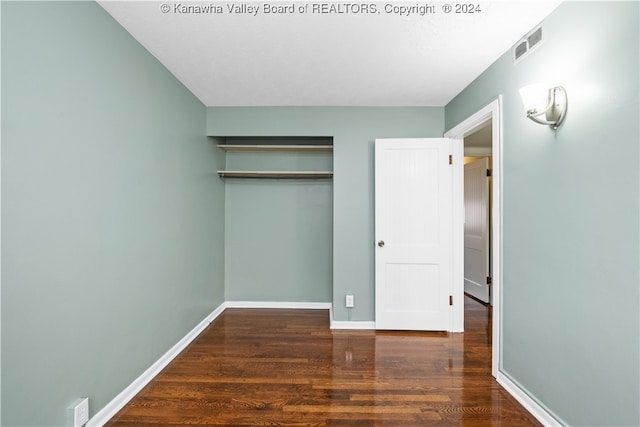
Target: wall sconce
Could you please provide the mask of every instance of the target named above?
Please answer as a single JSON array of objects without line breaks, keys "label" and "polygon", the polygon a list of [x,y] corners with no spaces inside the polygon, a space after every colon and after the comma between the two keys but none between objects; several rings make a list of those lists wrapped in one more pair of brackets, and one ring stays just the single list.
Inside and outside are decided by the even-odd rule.
[{"label": "wall sconce", "polygon": [[[548,125],[555,130],[558,128],[564,119],[567,107],[567,95],[565,89],[560,86],[550,87],[547,85],[536,84],[527,86],[520,89],[520,93],[526,112],[527,117],[536,123]],[[540,117],[544,115],[544,119]]]}]

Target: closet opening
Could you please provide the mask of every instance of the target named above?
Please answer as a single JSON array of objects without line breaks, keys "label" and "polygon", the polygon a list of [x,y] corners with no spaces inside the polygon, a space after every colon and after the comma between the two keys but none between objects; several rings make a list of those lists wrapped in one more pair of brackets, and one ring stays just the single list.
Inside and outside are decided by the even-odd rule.
[{"label": "closet opening", "polygon": [[333,137],[304,136],[288,137],[268,136],[262,137],[228,136],[215,138],[218,148],[224,151],[224,163],[217,172],[225,183],[225,271],[226,301],[247,302],[328,303],[332,301],[333,285]]}]

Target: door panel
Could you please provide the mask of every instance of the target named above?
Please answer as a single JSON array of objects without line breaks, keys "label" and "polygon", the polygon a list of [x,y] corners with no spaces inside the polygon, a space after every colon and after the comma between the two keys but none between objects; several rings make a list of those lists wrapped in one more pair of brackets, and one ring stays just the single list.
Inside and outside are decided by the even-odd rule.
[{"label": "door panel", "polygon": [[489,180],[487,173],[489,162],[489,158],[482,158],[464,165],[464,193],[465,215],[464,240],[464,264],[465,292],[486,303],[490,303],[490,287],[487,283],[487,279],[490,275],[489,267],[490,263],[489,218]]},{"label": "door panel", "polygon": [[376,329],[428,330],[448,330],[450,326],[450,312],[449,299],[451,283],[451,212],[452,169],[449,163],[451,148],[450,139],[378,139],[375,143],[375,180],[376,252]]}]

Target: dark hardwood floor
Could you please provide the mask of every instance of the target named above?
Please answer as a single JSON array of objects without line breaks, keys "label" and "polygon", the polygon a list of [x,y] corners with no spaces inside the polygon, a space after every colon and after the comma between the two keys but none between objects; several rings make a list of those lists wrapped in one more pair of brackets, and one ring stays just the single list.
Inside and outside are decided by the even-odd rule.
[{"label": "dark hardwood floor", "polygon": [[121,411],[106,426],[190,425],[265,426],[540,426],[538,422],[498,385],[491,375],[490,315],[489,308],[465,296],[465,334],[356,331],[330,331],[327,311],[311,310],[278,310],[228,309]]}]

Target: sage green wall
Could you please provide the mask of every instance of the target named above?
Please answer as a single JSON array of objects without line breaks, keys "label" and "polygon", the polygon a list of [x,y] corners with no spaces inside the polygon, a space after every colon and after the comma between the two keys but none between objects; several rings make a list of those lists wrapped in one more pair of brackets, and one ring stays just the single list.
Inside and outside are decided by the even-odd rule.
[{"label": "sage green wall", "polygon": [[[502,93],[503,98],[502,197],[503,240],[502,329],[501,371],[565,423],[574,426],[640,425],[640,403],[639,217],[639,65],[639,2],[576,2],[565,2],[543,22],[544,44],[516,65],[507,53],[446,106],[446,126],[450,129]],[[564,85],[568,94],[568,111],[565,123],[555,132],[527,119],[517,91],[521,86],[542,81]]]},{"label": "sage green wall", "polygon": [[[208,135],[217,136],[332,136],[334,140],[333,161],[333,286],[332,295],[334,321],[374,321],[374,298],[373,146],[375,138],[406,137],[437,137],[443,134],[444,108],[368,108],[346,107],[236,107],[232,108],[208,108],[207,121]],[[235,209],[254,210],[255,199],[248,198],[243,201],[234,199]],[[344,306],[344,294],[355,294],[355,306],[350,314]],[[270,287],[276,295],[283,294],[277,277],[270,277]],[[306,258],[290,260],[294,264],[306,265],[310,261]],[[228,210],[227,223],[232,225],[231,214]],[[231,231],[228,224],[227,229],[229,243]],[[247,259],[247,265],[259,260]]]},{"label": "sage green wall", "polygon": [[80,396],[90,397],[91,415],[96,413],[224,301],[224,188],[214,171],[222,156],[205,135],[206,109],[95,2],[16,2],[2,1],[2,425],[66,425],[66,407]]}]

